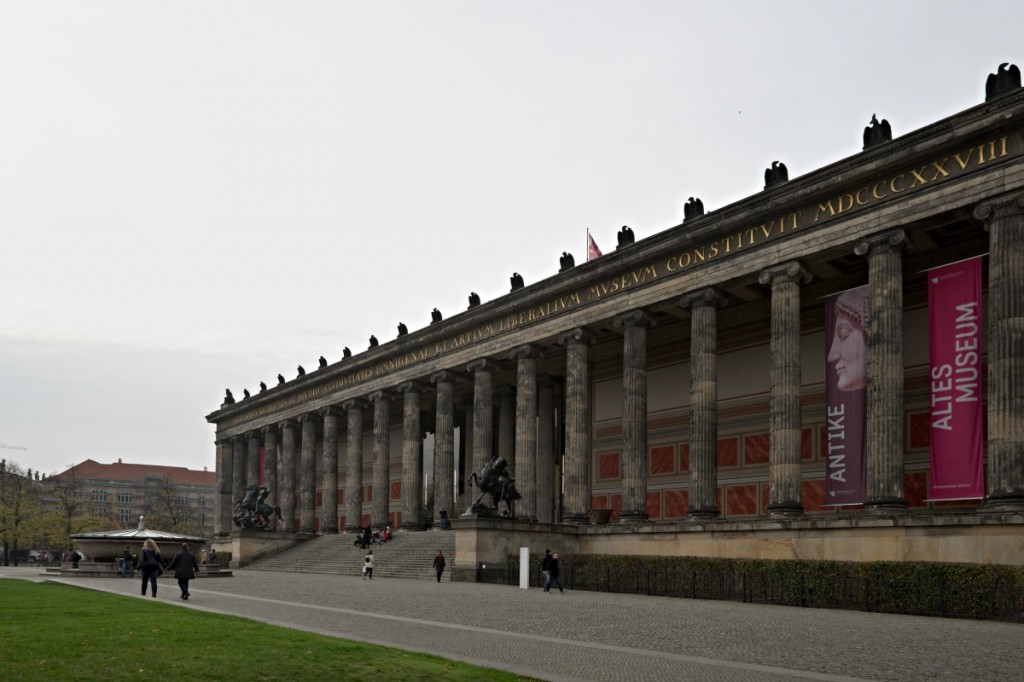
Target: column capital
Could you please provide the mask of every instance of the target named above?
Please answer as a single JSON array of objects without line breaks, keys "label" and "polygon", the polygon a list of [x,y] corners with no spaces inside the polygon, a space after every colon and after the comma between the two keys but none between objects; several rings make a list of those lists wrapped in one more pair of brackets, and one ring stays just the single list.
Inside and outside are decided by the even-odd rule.
[{"label": "column capital", "polygon": [[794,282],[798,284],[805,284],[809,282],[811,278],[811,274],[797,261],[791,261],[766,268],[759,273],[758,280],[761,285],[772,285],[779,283]]},{"label": "column capital", "polygon": [[260,438],[260,434],[258,429],[252,429],[254,430],[247,431],[244,435],[247,439],[251,440],[255,439]]},{"label": "column capital", "polygon": [[712,287],[707,287],[683,295],[679,300],[678,305],[682,308],[691,310],[695,308],[710,306],[717,308],[721,308],[725,306],[726,300],[719,290]]},{"label": "column capital", "polygon": [[325,418],[329,416],[339,416],[340,413],[337,406],[330,406],[318,410],[317,414],[322,417]]},{"label": "column capital", "polygon": [[278,424],[271,424],[260,427],[259,429],[265,438],[271,435],[277,435],[277,433],[279,426]]},{"label": "column capital", "polygon": [[306,413],[299,415],[296,419],[300,424],[304,424],[308,421],[310,421],[317,415],[311,412],[310,413]]},{"label": "column capital", "polygon": [[977,203],[972,215],[977,219],[984,221],[986,230],[991,219],[1003,217],[1005,215],[1018,215],[1024,213],[1024,193],[1018,192],[1012,192]]},{"label": "column capital", "polygon": [[656,323],[653,317],[641,309],[637,309],[615,316],[613,320],[613,325],[617,328],[641,327],[648,328],[654,327]]},{"label": "column capital", "polygon": [[480,371],[486,371],[493,372],[498,371],[501,369],[499,364],[487,358],[481,358],[472,361],[466,365],[466,371],[473,373]]},{"label": "column capital", "polygon": [[910,250],[910,245],[907,239],[905,231],[901,229],[897,229],[871,236],[857,242],[854,248],[854,254],[861,256],[865,256],[872,252],[895,251]]},{"label": "column capital", "polygon": [[543,355],[537,347],[531,344],[525,344],[515,348],[509,352],[509,357],[515,359],[538,359],[543,357]]},{"label": "column capital", "polygon": [[495,393],[498,398],[511,397],[515,396],[516,390],[514,386],[508,385],[502,385],[495,390]]},{"label": "column capital", "polygon": [[247,439],[246,434],[239,434],[231,437],[230,439],[233,444],[238,443],[244,443]]},{"label": "column capital", "polygon": [[359,410],[365,409],[368,405],[366,401],[362,399],[357,398],[353,398],[343,402],[342,405],[343,409],[348,410],[358,409]]},{"label": "column capital", "polygon": [[556,378],[549,374],[542,374],[537,376],[537,384],[538,388],[552,388],[559,385],[560,382]]},{"label": "column capital", "polygon": [[278,422],[277,427],[282,430],[286,428],[295,428],[295,421],[291,419],[286,419]]},{"label": "column capital", "polygon": [[591,344],[594,339],[593,335],[588,331],[582,328],[576,328],[558,335],[558,343],[561,345],[568,345],[572,343],[577,343],[587,345]]},{"label": "column capital", "polygon": [[458,373],[452,370],[441,370],[430,375],[429,380],[430,382],[435,384],[446,383],[454,383],[460,376]]},{"label": "column capital", "polygon": [[386,404],[392,400],[393,396],[392,392],[387,390],[380,390],[372,392],[369,396],[369,401],[373,403],[382,402]]},{"label": "column capital", "polygon": [[427,385],[419,381],[411,380],[398,384],[397,389],[399,392],[404,394],[409,393],[422,393],[429,389]]}]

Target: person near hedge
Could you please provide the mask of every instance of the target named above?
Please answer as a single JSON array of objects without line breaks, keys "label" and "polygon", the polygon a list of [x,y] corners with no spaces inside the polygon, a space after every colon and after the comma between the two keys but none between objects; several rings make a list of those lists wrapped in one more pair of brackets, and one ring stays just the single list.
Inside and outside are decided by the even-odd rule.
[{"label": "person near hedge", "polygon": [[[559,593],[565,593],[560,578],[560,574],[559,557],[558,553],[553,553],[547,565],[547,570],[550,582],[555,584],[559,589]],[[550,584],[545,591],[546,592],[550,592]]]},{"label": "person near hedge", "polygon": [[183,542],[181,551],[177,552],[172,559],[169,565],[169,570],[174,570],[175,574],[181,593],[180,599],[186,600],[190,597],[189,588],[189,580],[196,578],[196,573],[199,569],[195,555],[189,549],[189,545]]},{"label": "person near hedge", "polygon": [[154,540],[150,538],[145,541],[142,550],[139,555],[137,569],[142,572],[142,581],[141,594],[145,597],[147,590],[147,583],[151,585],[153,598],[157,598],[157,578],[162,572],[163,560],[159,549]]}]

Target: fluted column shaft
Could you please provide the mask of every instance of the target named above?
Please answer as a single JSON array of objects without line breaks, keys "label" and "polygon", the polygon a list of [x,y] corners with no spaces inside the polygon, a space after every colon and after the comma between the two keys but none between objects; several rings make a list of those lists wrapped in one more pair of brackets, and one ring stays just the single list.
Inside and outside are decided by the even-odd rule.
[{"label": "fluted column shaft", "polygon": [[282,523],[286,532],[295,532],[295,469],[296,423],[290,420],[280,422],[282,445],[282,462],[280,500]]},{"label": "fluted column shaft", "polygon": [[311,414],[306,414],[299,417],[302,428],[301,458],[299,470],[300,510],[299,508],[300,532],[311,533],[315,531],[315,452],[316,430],[315,416]]},{"label": "fluted column shaft", "polygon": [[805,274],[799,263],[790,262],[763,271],[759,277],[760,283],[771,285],[770,358],[770,401],[769,498],[768,513],[775,515],[798,515],[803,513],[802,488],[801,429],[802,425],[801,402],[800,305],[800,282]]},{"label": "fluted column shaft", "polygon": [[245,485],[259,485],[259,476],[260,472],[259,459],[259,452],[262,445],[262,439],[259,431],[254,430],[246,433],[247,443],[247,452],[245,464]]},{"label": "fluted column shaft", "polygon": [[[264,447],[263,479],[264,485],[272,492],[267,502],[275,505],[280,495],[277,467],[277,456],[279,433],[276,425],[269,425],[262,428]],[[282,520],[278,518],[274,518],[275,528]]]},{"label": "fluted column shaft", "polygon": [[717,309],[723,299],[714,289],[706,288],[684,296],[679,305],[690,310],[690,421],[689,425],[690,489],[688,516],[695,518],[712,518],[719,515],[717,496],[717,442],[718,438],[717,401]]},{"label": "fluted column shaft", "polygon": [[542,523],[554,523],[554,512],[554,391],[555,383],[550,376],[544,375],[537,378],[538,395],[537,402],[537,428],[536,441],[537,445],[536,498],[536,519]]},{"label": "fluted column shaft", "polygon": [[402,461],[402,527],[409,530],[421,530],[424,522],[422,511],[423,505],[423,471],[422,448],[423,437],[421,422],[421,397],[422,387],[413,382],[407,382],[400,385],[399,389],[403,394],[403,438]]},{"label": "fluted column shaft", "polygon": [[334,408],[326,408],[318,412],[322,418],[324,431],[322,457],[322,494],[323,500],[320,533],[338,533],[338,474],[339,466],[338,443],[339,415]]},{"label": "fluted column shaft", "polygon": [[370,398],[374,408],[373,415],[373,490],[372,513],[374,527],[382,529],[389,524],[390,478],[390,395],[381,390],[372,394]]},{"label": "fluted column shaft", "polygon": [[458,458],[458,475],[456,489],[456,510],[464,509],[470,505],[465,498],[469,486],[467,482],[473,472],[472,467],[474,435],[474,414],[473,395],[463,396],[463,401],[459,411],[461,433],[460,438],[460,450]]},{"label": "fluted column shaft", "polygon": [[1003,196],[977,206],[974,216],[985,221],[989,233],[989,295],[987,424],[987,507],[1017,511],[1024,507],[1024,194],[1017,193]]},{"label": "fluted column shaft", "polygon": [[515,426],[516,487],[522,498],[516,506],[515,515],[527,519],[536,519],[537,427],[536,423],[537,409],[537,379],[536,372],[538,352],[533,346],[525,345],[513,350],[509,357],[517,358],[517,380]]},{"label": "fluted column shaft", "polygon": [[242,500],[245,494],[245,487],[247,484],[245,480],[246,473],[247,453],[247,439],[243,436],[237,436],[232,439],[232,483],[231,487],[232,501],[232,511],[234,504]]},{"label": "fluted column shaft", "polygon": [[515,390],[510,386],[503,386],[496,389],[499,401],[498,420],[498,446],[497,457],[505,459],[508,465],[508,471],[514,476],[515,468]]},{"label": "fluted column shaft", "polygon": [[562,520],[567,523],[586,524],[589,520],[588,513],[591,503],[591,438],[592,434],[589,365],[589,350],[590,338],[583,329],[577,328],[560,336],[559,340],[566,348],[565,411],[565,448],[563,461],[564,493],[564,511]]},{"label": "fluted column shaft", "polygon": [[894,230],[859,242],[855,247],[855,253],[867,257],[869,270],[869,308],[867,366],[867,423],[866,428],[867,484],[866,509],[881,510],[905,509],[907,505],[904,490],[904,395],[902,250],[907,242],[903,230]]},{"label": "fluted column shaft", "polygon": [[434,466],[435,507],[434,512],[435,520],[439,518],[439,513],[442,509],[447,511],[449,518],[455,518],[454,494],[454,378],[450,372],[438,372],[431,376],[431,382],[436,385],[436,416]]},{"label": "fluted column shaft", "polygon": [[347,413],[346,469],[345,498],[346,521],[345,526],[347,532],[358,532],[362,526],[362,476],[363,472],[362,429],[363,410],[367,404],[363,401],[357,399],[346,401],[343,406]]},{"label": "fluted column shaft", "polygon": [[214,534],[218,536],[227,534],[232,528],[232,517],[234,501],[232,497],[233,473],[233,447],[230,441],[222,439],[216,441],[217,472],[216,476],[217,486],[217,495],[215,499],[215,509]]},{"label": "fluted column shaft", "polygon": [[640,522],[647,519],[647,507],[646,500],[648,467],[647,436],[647,329],[653,322],[643,311],[636,310],[617,317],[613,323],[623,330],[623,389],[621,460],[621,485],[622,505],[619,522],[626,523]]},{"label": "fluted column shaft", "polygon": [[497,368],[494,364],[485,360],[478,360],[469,364],[467,368],[474,375],[473,412],[473,430],[472,471],[478,473],[482,471],[484,467],[494,459],[493,452],[494,427],[493,422],[493,371]]}]

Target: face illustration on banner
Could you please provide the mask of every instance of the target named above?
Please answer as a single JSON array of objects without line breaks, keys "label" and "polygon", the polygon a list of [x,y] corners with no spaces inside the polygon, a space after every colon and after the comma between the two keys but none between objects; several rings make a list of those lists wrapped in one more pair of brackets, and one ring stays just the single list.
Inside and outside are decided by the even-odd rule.
[{"label": "face illustration on banner", "polygon": [[866,385],[866,376],[867,360],[866,356],[868,311],[867,292],[863,287],[845,292],[838,296],[835,305],[835,318],[832,338],[827,359],[834,367],[837,377],[836,387],[842,391],[855,391],[863,389]]}]

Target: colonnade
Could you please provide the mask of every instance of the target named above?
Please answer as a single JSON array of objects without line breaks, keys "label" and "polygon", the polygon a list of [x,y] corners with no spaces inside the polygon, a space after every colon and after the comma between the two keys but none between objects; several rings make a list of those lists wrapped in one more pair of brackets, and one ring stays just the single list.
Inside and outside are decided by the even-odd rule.
[{"label": "colonnade", "polygon": [[[561,333],[550,347],[517,344],[503,357],[485,357],[332,406],[268,424],[217,442],[218,532],[230,530],[232,502],[241,498],[245,485],[258,479],[258,450],[281,448],[281,479],[273,462],[265,462],[263,476],[268,485],[279,489],[283,529],[312,532],[319,507],[320,532],[337,532],[339,454],[342,450],[341,425],[345,421],[345,531],[363,526],[363,414],[372,408],[372,524],[387,525],[391,507],[390,438],[391,403],[402,400],[401,498],[398,504],[404,528],[419,529],[432,520],[422,518],[423,394],[434,393],[434,509],[458,516],[455,463],[456,387],[472,384],[472,399],[461,404],[467,476],[498,456],[506,459],[522,496],[515,514],[541,522],[588,523],[592,478],[592,381],[590,351],[595,336],[582,326]],[[988,368],[987,504],[1024,509],[1024,193],[980,203],[973,212],[990,233]],[[905,423],[903,341],[903,255],[909,241],[903,229],[895,228],[855,241],[850,249],[867,260],[870,309],[867,392],[867,511],[893,513],[905,508],[904,481]],[[803,263],[790,260],[757,272],[771,299],[769,426],[769,515],[801,515],[801,286],[810,279]],[[695,520],[718,517],[717,487],[718,399],[718,312],[725,298],[714,285],[684,294],[678,304],[690,313],[690,488],[688,516]],[[647,336],[655,318],[642,308],[618,312],[610,321],[622,334],[621,523],[640,523],[647,519],[648,433],[647,396]],[[564,354],[564,376],[538,375],[538,359],[551,352]],[[515,385],[494,387],[494,373],[515,366]],[[317,430],[321,432],[322,481],[315,481]],[[556,452],[556,412],[563,439],[563,452]]]}]

